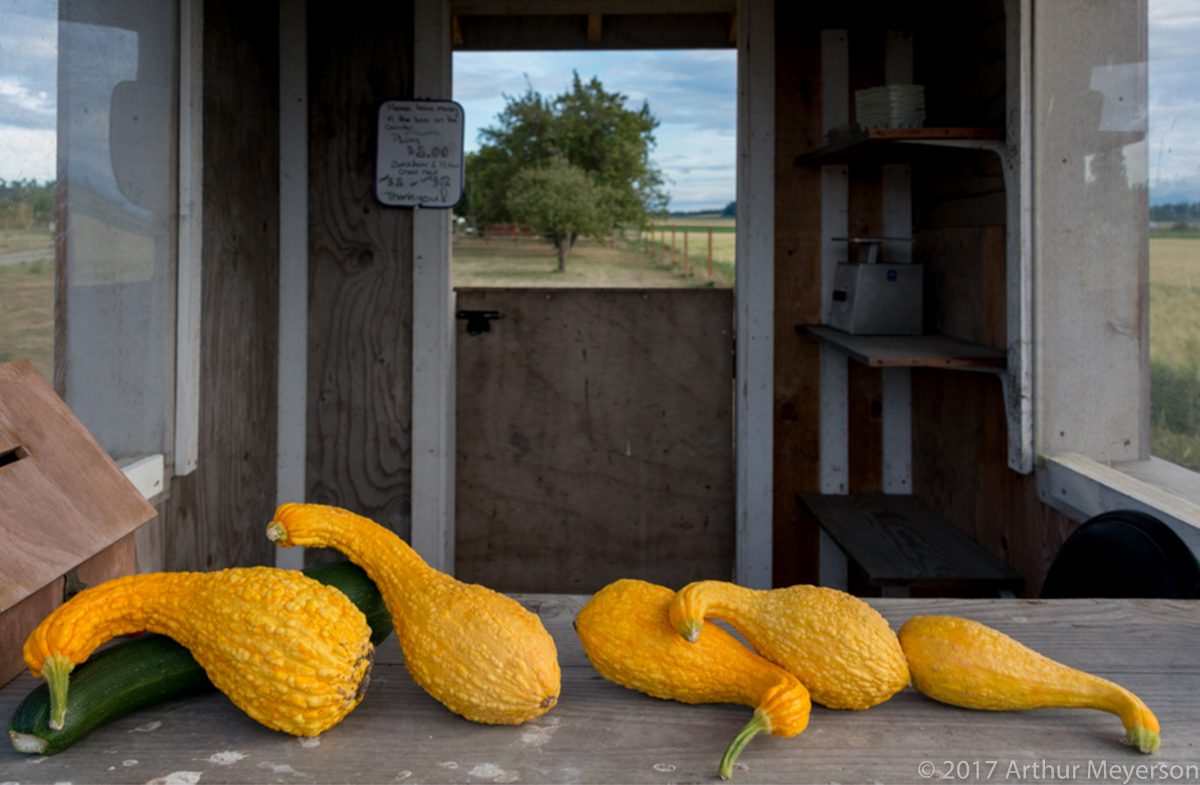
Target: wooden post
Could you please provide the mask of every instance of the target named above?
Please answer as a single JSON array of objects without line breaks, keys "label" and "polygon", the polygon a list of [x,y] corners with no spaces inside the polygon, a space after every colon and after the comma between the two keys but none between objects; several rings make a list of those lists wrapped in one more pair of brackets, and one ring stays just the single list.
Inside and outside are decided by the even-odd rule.
[{"label": "wooden post", "polygon": [[683,263],[685,275],[691,275],[689,251],[689,231],[685,228],[683,232]]},{"label": "wooden post", "polygon": [[707,230],[707,277],[710,281],[713,277],[713,229],[710,225]]},{"label": "wooden post", "polygon": [[671,264],[674,265],[676,261],[676,227],[672,224],[671,231]]}]

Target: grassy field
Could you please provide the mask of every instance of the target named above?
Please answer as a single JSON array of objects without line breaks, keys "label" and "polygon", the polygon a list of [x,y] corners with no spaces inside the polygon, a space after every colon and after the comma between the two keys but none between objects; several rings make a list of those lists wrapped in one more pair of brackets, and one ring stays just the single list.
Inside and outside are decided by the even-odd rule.
[{"label": "grassy field", "polygon": [[49,382],[53,380],[54,302],[53,251],[47,260],[14,264],[0,265],[0,361],[26,357]]},{"label": "grassy field", "polygon": [[541,240],[529,239],[457,237],[453,245],[453,285],[457,287],[511,287],[534,286],[640,288],[677,287],[694,287],[711,285],[698,270],[692,277],[685,275],[681,264],[670,265],[666,256],[658,260],[634,242],[618,239],[609,244],[585,238],[578,241],[568,258],[565,273],[558,272],[556,251],[550,243]]},{"label": "grassy field", "polygon": [[1155,236],[1150,243],[1151,280],[1150,289],[1150,337],[1152,408],[1152,447],[1154,454],[1200,472],[1200,237],[1169,237]]},{"label": "grassy field", "polygon": [[47,230],[13,230],[0,230],[0,255],[11,253],[43,248],[48,249],[48,253],[53,257],[53,238]]},{"label": "grassy field", "polygon": [[736,243],[736,227],[734,219],[717,217],[709,218],[688,217],[657,222],[653,228],[642,233],[643,242],[656,257],[663,259],[674,259],[675,265],[684,266],[684,240],[687,235],[687,255],[694,270],[700,275],[707,275],[708,253],[708,230],[712,228],[713,260],[713,278],[717,286],[732,286],[735,275]]}]

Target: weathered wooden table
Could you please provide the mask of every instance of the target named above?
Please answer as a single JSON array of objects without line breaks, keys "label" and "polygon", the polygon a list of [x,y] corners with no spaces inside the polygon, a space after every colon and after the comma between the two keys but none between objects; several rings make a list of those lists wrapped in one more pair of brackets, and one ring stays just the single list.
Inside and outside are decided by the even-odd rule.
[{"label": "weathered wooden table", "polygon": [[[562,699],[555,710],[520,727],[484,727],[453,716],[416,687],[403,667],[394,637],[383,643],[366,700],[342,724],[315,740],[301,740],[265,730],[216,693],[163,705],[127,717],[99,730],[63,754],[48,758],[20,755],[6,745],[0,753],[0,783],[297,783],[650,783],[713,782],[721,751],[752,713],[740,706],[692,706],[652,699],[602,680],[588,663],[570,625],[584,598],[528,595],[522,601],[540,614],[558,643],[563,675]],[[756,738],[740,757],[735,783],[1092,782],[1200,782],[1200,604],[1192,602],[1077,600],[1044,601],[872,599],[896,628],[911,615],[934,612],[966,615],[997,627],[1050,656],[1117,681],[1143,696],[1163,724],[1163,747],[1156,756],[1143,756],[1120,744],[1121,723],[1111,715],[1089,710],[1046,710],[1022,713],[971,712],[936,704],[909,689],[866,713],[814,708],[809,729],[795,739]],[[0,691],[0,715],[6,718],[34,683],[27,673]]]}]

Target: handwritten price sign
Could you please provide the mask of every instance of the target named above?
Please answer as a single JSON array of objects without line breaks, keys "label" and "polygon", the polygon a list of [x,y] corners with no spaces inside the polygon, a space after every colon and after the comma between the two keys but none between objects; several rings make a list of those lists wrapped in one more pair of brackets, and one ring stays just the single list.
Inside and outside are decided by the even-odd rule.
[{"label": "handwritten price sign", "polygon": [[462,199],[464,175],[463,160],[463,111],[460,105],[452,101],[387,101],[380,106],[378,118],[376,182],[376,197],[384,205],[401,207],[448,208],[455,206]]}]

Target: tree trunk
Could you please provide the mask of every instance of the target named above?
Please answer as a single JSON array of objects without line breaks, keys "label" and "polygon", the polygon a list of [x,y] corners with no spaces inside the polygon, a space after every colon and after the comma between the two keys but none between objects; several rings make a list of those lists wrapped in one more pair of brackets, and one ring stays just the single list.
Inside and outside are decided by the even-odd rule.
[{"label": "tree trunk", "polygon": [[566,259],[569,254],[573,241],[572,233],[568,233],[555,237],[555,245],[557,250],[558,260],[558,272],[565,272]]}]

